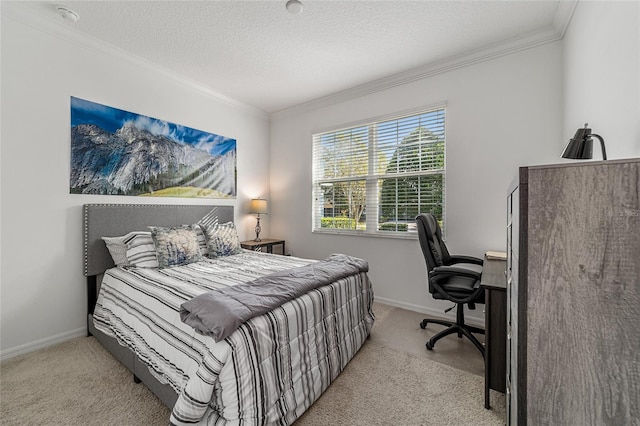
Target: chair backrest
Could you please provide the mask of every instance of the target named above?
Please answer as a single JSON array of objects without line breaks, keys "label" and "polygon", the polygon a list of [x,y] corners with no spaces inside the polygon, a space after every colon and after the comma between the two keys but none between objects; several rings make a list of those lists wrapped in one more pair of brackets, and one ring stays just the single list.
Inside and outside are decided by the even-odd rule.
[{"label": "chair backrest", "polygon": [[437,266],[450,265],[451,257],[446,246],[442,240],[442,234],[438,223],[434,215],[427,213],[422,213],[415,218],[416,222],[420,245],[429,271]]}]

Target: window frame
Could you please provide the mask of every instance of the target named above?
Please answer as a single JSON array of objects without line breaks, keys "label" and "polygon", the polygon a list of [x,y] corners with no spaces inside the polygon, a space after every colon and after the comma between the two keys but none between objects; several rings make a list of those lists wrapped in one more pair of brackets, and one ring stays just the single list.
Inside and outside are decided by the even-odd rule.
[{"label": "window frame", "polygon": [[[415,176],[441,175],[443,180],[442,193],[442,219],[441,228],[444,237],[446,230],[446,157],[447,144],[446,137],[447,105],[444,101],[413,109],[379,116],[312,132],[311,136],[312,144],[311,197],[312,211],[312,233],[348,235],[406,239],[418,239],[417,232],[379,230],[378,220],[380,208],[380,194],[381,186],[377,183],[385,178],[395,178]],[[442,154],[444,159],[442,169],[435,171],[426,171],[376,174],[376,152],[382,151],[376,149],[375,127],[385,122],[427,114],[442,109],[443,117],[443,125],[442,136],[444,143]],[[368,169],[366,175],[335,178],[317,178],[318,156],[316,152],[317,138],[327,134],[337,134],[343,131],[352,131],[362,127],[367,127],[367,135]],[[364,180],[366,189],[365,206],[374,206],[371,212],[366,210],[365,229],[322,228],[321,219],[325,216],[321,211],[325,208],[319,206],[318,198],[320,190],[320,185],[324,182],[344,182]]]}]

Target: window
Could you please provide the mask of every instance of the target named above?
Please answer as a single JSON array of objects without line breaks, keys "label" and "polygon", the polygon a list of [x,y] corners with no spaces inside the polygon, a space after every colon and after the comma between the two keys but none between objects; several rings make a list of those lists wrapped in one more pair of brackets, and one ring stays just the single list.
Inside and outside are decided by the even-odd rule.
[{"label": "window", "polygon": [[336,232],[398,236],[416,235],[415,218],[419,213],[432,212],[443,226],[444,216],[445,160],[445,106],[434,108],[409,115],[389,117],[369,123],[313,135],[313,232]]}]

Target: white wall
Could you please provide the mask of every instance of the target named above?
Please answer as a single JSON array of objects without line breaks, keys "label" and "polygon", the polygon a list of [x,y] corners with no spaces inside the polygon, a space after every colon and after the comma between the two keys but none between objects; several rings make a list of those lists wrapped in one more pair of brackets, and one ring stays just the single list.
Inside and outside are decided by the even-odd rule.
[{"label": "white wall", "polygon": [[[269,156],[268,144],[269,130],[268,116],[250,108],[231,104],[141,63],[95,47],[54,32],[40,30],[3,14],[1,34],[2,61],[1,76],[2,101],[1,158],[1,353],[3,358],[86,333],[86,291],[82,268],[81,205],[87,203],[149,203],[230,204],[236,206],[236,219],[240,224],[240,238],[252,236],[255,219],[247,215],[246,201],[253,196],[268,196]],[[69,195],[70,135],[70,95],[237,139],[238,161],[238,200],[152,199],[132,197]]]},{"label": "white wall", "polygon": [[[640,157],[640,1],[581,1],[577,6],[564,39],[564,63],[563,67],[564,109],[563,142],[567,142],[579,128],[588,122],[593,132],[604,138],[609,159]],[[599,143],[594,140],[594,160],[602,160]]]},{"label": "white wall", "polygon": [[[333,252],[343,252],[368,259],[371,269],[370,274],[377,299],[419,311],[442,314],[442,307],[449,307],[450,303],[434,301],[427,292],[426,269],[417,240],[315,234],[311,233],[311,187],[312,149],[311,136],[314,131],[337,128],[347,123],[433,104],[442,101],[447,101],[446,122],[446,197],[447,243],[452,253],[482,256],[485,250],[506,250],[506,190],[521,165],[560,162],[558,143],[562,134],[561,43],[548,44],[311,111],[294,112],[272,119],[271,136],[271,224],[273,236],[286,238],[288,247],[295,256],[322,258]],[[482,309],[477,309],[471,316],[482,318]]]}]

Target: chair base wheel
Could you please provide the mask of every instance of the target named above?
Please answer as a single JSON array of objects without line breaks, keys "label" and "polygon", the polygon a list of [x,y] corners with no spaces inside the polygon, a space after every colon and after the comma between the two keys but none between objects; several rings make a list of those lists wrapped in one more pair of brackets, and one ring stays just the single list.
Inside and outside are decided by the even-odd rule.
[{"label": "chair base wheel", "polygon": [[427,321],[425,320],[423,320],[419,325],[421,329],[425,329],[427,325]]},{"label": "chair base wheel", "polygon": [[426,348],[429,350],[433,350],[434,345],[433,347],[433,345],[430,341],[426,343]]}]

